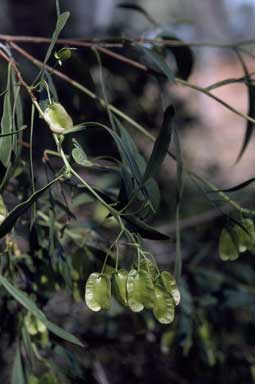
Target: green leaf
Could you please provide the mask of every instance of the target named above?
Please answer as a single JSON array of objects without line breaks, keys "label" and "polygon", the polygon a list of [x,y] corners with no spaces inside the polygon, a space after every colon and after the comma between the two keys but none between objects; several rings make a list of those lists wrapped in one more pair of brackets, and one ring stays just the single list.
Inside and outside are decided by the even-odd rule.
[{"label": "green leaf", "polygon": [[[236,49],[235,51],[240,62],[243,68],[244,73],[246,78],[246,82],[248,94],[249,107],[248,108],[248,116],[252,117],[254,120],[255,116],[255,86],[249,74],[249,71],[241,53]],[[240,160],[248,145],[252,137],[252,136],[254,129],[254,123],[250,121],[247,121],[247,124],[244,138],[242,146],[239,154],[237,160],[238,161]]]},{"label": "green leaf", "polygon": [[13,131],[9,133],[4,134],[0,134],[0,138],[5,137],[16,135],[20,133],[26,129],[27,127],[28,126],[24,126],[22,127],[18,130]]},{"label": "green leaf", "polygon": [[163,271],[160,275],[156,282],[157,284],[159,280],[160,281],[162,285],[168,294],[169,294],[173,297],[175,304],[176,305],[178,305],[180,303],[181,295],[180,297],[180,292],[177,286],[176,281],[173,275],[167,271]]},{"label": "green leaf", "polygon": [[116,7],[128,10],[130,10],[138,12],[144,16],[152,25],[157,26],[158,24],[150,15],[144,8],[139,5],[127,2],[123,2],[116,5],[118,6]]},{"label": "green leaf", "polygon": [[44,72],[44,70],[45,66],[49,59],[51,55],[57,40],[68,19],[70,15],[70,13],[68,12],[63,12],[65,13],[60,14],[57,19],[57,23],[55,29],[51,38],[51,42],[46,53],[45,58],[43,62],[43,66],[37,77],[37,80]]},{"label": "green leaf", "polygon": [[230,188],[224,189],[219,189],[211,191],[206,192],[208,193],[215,193],[222,192],[226,193],[231,192],[235,192],[241,190],[246,187],[250,184],[255,182],[255,178],[253,178],[246,180],[246,181],[239,184]]},{"label": "green leaf", "polygon": [[53,180],[48,184],[33,194],[25,201],[17,205],[8,215],[3,221],[0,226],[0,238],[4,237],[7,234],[11,231],[19,217],[36,201],[40,198],[43,193],[55,183],[60,180],[60,178],[63,176],[59,176]]},{"label": "green leaf", "polygon": [[[170,46],[170,45],[166,47],[164,46],[162,50],[164,54],[165,55],[166,55],[168,50],[172,55],[173,55],[176,62],[176,66],[177,70],[175,76],[180,78],[184,80],[187,80],[191,74],[193,69],[194,63],[194,58],[193,53],[190,47],[188,45]],[[184,42],[176,37],[177,36],[167,34],[166,32],[163,32],[156,37],[161,38],[164,40],[170,40],[174,42],[175,40],[178,44]]]},{"label": "green leaf", "polygon": [[168,65],[166,62],[164,57],[159,53],[154,50],[142,47],[142,49],[145,54],[149,59],[153,65],[154,68],[154,65],[158,72],[160,72],[167,77],[172,84],[175,78],[174,74],[172,70]]},{"label": "green leaf", "polygon": [[168,151],[171,139],[172,129],[172,120],[174,116],[175,111],[172,105],[169,105],[165,111],[163,123],[159,134],[154,144],[153,150],[142,179],[144,183],[150,178],[155,176],[158,172],[163,161]]},{"label": "green leaf", "polygon": [[146,308],[153,308],[155,295],[154,288],[151,277],[148,272],[142,270],[138,271],[132,268],[128,274],[127,284],[128,300],[128,304],[131,310],[135,312],[139,312]]},{"label": "green leaf", "polygon": [[0,161],[6,169],[10,163],[12,145],[12,137],[8,136],[13,132],[12,117],[11,94],[11,85],[10,81],[11,77],[11,67],[10,64],[8,68],[7,87],[7,92],[4,97],[3,113],[1,121],[1,134],[6,136],[0,137]]},{"label": "green leaf", "polygon": [[86,154],[83,149],[78,142],[74,139],[72,139],[72,141],[74,145],[74,147],[72,151],[72,156],[76,163],[82,166],[89,167],[93,165],[88,159]]},{"label": "green leaf", "polygon": [[173,298],[167,293],[161,287],[156,285],[155,288],[155,300],[153,309],[153,313],[156,319],[162,324],[169,324],[173,322],[175,314],[175,304]]},{"label": "green leaf", "polygon": [[26,384],[26,382],[23,365],[22,364],[22,359],[20,351],[20,347],[19,343],[18,343],[15,356],[13,370],[12,368],[11,384]]},{"label": "green leaf", "polygon": [[127,215],[123,217],[126,222],[127,222],[131,225],[130,228],[131,232],[135,233],[139,233],[143,238],[154,240],[172,240],[169,236],[162,233],[156,230],[148,224],[134,216],[128,215]]},{"label": "green leaf", "polygon": [[220,258],[224,261],[230,260],[234,260],[238,259],[239,255],[238,248],[233,239],[229,231],[225,228],[223,228],[223,229],[220,236],[219,243],[219,254]]},{"label": "green leaf", "polygon": [[111,285],[108,276],[98,273],[92,273],[89,277],[86,284],[85,293],[85,298],[87,306],[93,311],[97,312],[103,309],[110,309],[111,303]]},{"label": "green leaf", "polygon": [[47,329],[53,333],[57,336],[67,341],[80,346],[84,345],[74,336],[68,332],[49,321],[44,314],[29,297],[25,294],[19,289],[10,283],[5,277],[0,275],[0,282],[13,298],[21,304],[25,308],[30,312],[47,327]]},{"label": "green leaf", "polygon": [[113,293],[117,301],[121,303],[122,305],[126,306],[128,305],[127,296],[127,287],[128,271],[124,270],[125,269],[121,269],[114,273],[113,276]]}]

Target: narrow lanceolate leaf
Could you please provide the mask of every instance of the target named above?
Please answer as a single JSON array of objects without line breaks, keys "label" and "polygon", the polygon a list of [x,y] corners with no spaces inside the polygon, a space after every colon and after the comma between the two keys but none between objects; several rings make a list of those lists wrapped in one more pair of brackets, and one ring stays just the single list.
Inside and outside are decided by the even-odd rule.
[{"label": "narrow lanceolate leaf", "polygon": [[139,312],[146,308],[153,308],[155,295],[152,280],[148,272],[142,270],[138,271],[134,269],[131,269],[128,275],[127,286],[128,300],[128,304],[131,310],[135,312]]},{"label": "narrow lanceolate leaf", "polygon": [[128,271],[124,270],[125,269],[121,269],[114,273],[113,276],[113,293],[117,301],[126,306],[128,305],[127,296],[127,285]]},{"label": "narrow lanceolate leaf", "polygon": [[180,292],[177,286],[176,281],[172,274],[167,271],[162,271],[157,281],[157,282],[160,281],[160,282],[168,294],[169,294],[173,297],[175,304],[176,305],[178,305],[180,303],[181,295],[180,297]]},{"label": "narrow lanceolate leaf", "polygon": [[128,215],[127,214],[124,218],[125,221],[130,224],[130,228],[131,232],[140,234],[143,238],[154,240],[171,240],[171,238],[167,235],[160,232],[156,230],[148,224],[134,216]]},{"label": "narrow lanceolate leaf", "polygon": [[246,181],[239,184],[230,188],[224,189],[219,189],[212,191],[207,192],[207,193],[211,193],[226,192],[226,193],[239,191],[243,189],[249,185],[255,182],[255,178],[253,178],[246,180]]},{"label": "narrow lanceolate leaf", "polygon": [[152,153],[143,176],[143,182],[145,183],[149,178],[153,177],[157,174],[164,159],[167,153],[170,144],[172,131],[172,121],[175,112],[174,108],[171,104],[166,110],[164,114],[164,118],[162,126],[160,132],[154,145]]},{"label": "narrow lanceolate leaf", "polygon": [[153,72],[158,72],[164,75],[171,82],[175,81],[174,80],[174,74],[172,70],[166,62],[164,56],[155,51],[151,49],[146,48],[142,48],[143,51],[150,61],[152,65],[151,65]]},{"label": "narrow lanceolate leaf", "polygon": [[93,311],[97,312],[103,309],[109,309],[111,305],[111,286],[110,282],[109,277],[100,273],[92,273],[89,277],[86,284],[85,293],[85,298],[87,306]]},{"label": "narrow lanceolate leaf", "polygon": [[14,361],[13,367],[12,369],[11,384],[26,384],[26,382],[23,365],[22,363],[22,359],[20,351],[20,347],[19,342],[17,345],[15,358]]},{"label": "narrow lanceolate leaf", "polygon": [[[254,129],[254,123],[250,121],[247,121],[247,123],[245,135],[240,153],[239,152],[238,160],[241,158],[251,139]],[[248,116],[249,116],[254,119],[255,119],[255,86],[251,84],[249,84],[248,87],[248,97],[249,103]]]},{"label": "narrow lanceolate leaf", "polygon": [[0,133],[4,136],[0,138],[0,163],[7,169],[9,165],[11,156],[12,144],[12,138],[11,136],[5,136],[7,135],[11,134],[12,132],[12,115],[11,98],[10,81],[11,71],[11,67],[9,66],[8,70],[7,87],[7,91],[4,97],[3,113],[1,121],[1,129]]},{"label": "narrow lanceolate leaf", "polygon": [[[49,59],[51,55],[59,35],[64,27],[70,15],[70,13],[68,12],[64,12],[58,16],[57,23],[51,39],[51,42],[46,53],[45,58],[43,63],[45,67],[45,65]],[[43,72],[44,70],[44,66],[38,75],[37,78],[38,79]]]},{"label": "narrow lanceolate leaf", "polygon": [[155,298],[153,310],[153,313],[155,317],[160,323],[165,324],[169,324],[173,322],[175,313],[175,304],[173,299],[171,295],[170,295],[163,289],[159,286],[155,286]]},{"label": "narrow lanceolate leaf", "polygon": [[30,312],[47,327],[47,329],[53,333],[57,336],[67,341],[80,346],[84,345],[74,336],[68,332],[56,325],[49,321],[44,314],[30,298],[19,289],[9,282],[5,277],[0,275],[0,282],[8,292],[11,296]]},{"label": "narrow lanceolate leaf", "polygon": [[[244,73],[246,77],[246,82],[248,93],[248,99],[249,105],[248,110],[248,114],[251,118],[255,119],[255,86],[249,74],[249,72],[246,64],[241,53],[237,50],[236,49],[236,53],[239,60],[243,69]],[[254,129],[254,123],[250,121],[247,121],[246,129],[244,138],[242,146],[239,154],[237,160],[238,161],[240,160],[248,145],[252,137],[252,136]]]},{"label": "narrow lanceolate leaf", "polygon": [[4,237],[7,234],[11,231],[19,217],[36,201],[40,198],[43,193],[55,183],[60,180],[60,178],[63,176],[59,176],[53,180],[48,184],[33,194],[25,201],[17,205],[8,215],[3,221],[0,226],[0,238]]},{"label": "narrow lanceolate leaf", "polygon": [[221,233],[219,241],[219,254],[220,258],[224,261],[231,260],[236,260],[239,256],[238,248],[233,239],[230,233],[227,229],[224,228]]},{"label": "narrow lanceolate leaf", "polygon": [[[176,66],[177,70],[176,71],[175,76],[185,80],[187,80],[191,74],[193,69],[194,63],[194,58],[193,53],[191,49],[188,45],[182,45],[178,46],[168,46],[164,48],[164,50],[167,54],[167,50],[168,51],[173,55],[176,62]],[[179,39],[175,36],[166,34],[165,32],[164,32],[157,37],[161,37],[164,40],[170,40],[182,43],[182,40]]]},{"label": "narrow lanceolate leaf", "polygon": [[157,26],[158,24],[150,15],[144,8],[139,5],[127,2],[122,2],[116,5],[118,6],[116,7],[124,9],[129,10],[135,11],[143,15],[152,25]]}]

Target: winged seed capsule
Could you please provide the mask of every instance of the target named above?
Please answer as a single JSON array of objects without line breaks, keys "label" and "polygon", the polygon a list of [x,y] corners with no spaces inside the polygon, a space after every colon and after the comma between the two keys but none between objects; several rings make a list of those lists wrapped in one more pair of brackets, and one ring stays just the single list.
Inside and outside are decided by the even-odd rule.
[{"label": "winged seed capsule", "polygon": [[55,103],[50,104],[45,110],[43,115],[44,119],[48,124],[52,132],[57,133],[62,133],[73,128],[73,123],[72,119],[67,112],[63,106],[59,103],[53,102]]}]

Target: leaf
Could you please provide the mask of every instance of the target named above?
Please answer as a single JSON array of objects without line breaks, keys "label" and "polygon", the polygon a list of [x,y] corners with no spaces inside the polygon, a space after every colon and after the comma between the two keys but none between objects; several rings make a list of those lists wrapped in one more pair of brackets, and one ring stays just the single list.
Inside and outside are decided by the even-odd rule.
[{"label": "leaf", "polygon": [[30,312],[47,327],[47,329],[53,333],[57,336],[67,341],[80,346],[84,345],[74,336],[68,332],[49,321],[44,314],[36,305],[32,300],[19,289],[10,283],[5,277],[0,275],[0,282],[9,293],[17,301],[25,308]]},{"label": "leaf", "polygon": [[114,273],[113,276],[113,292],[116,299],[119,302],[123,305],[126,306],[128,305],[127,296],[127,287],[128,271],[124,270],[125,269],[121,269]]},{"label": "leaf", "polygon": [[20,130],[13,131],[9,133],[4,134],[0,134],[0,138],[5,137],[16,135],[20,133],[26,129],[27,127],[28,126],[24,126],[19,129]]},{"label": "leaf", "polygon": [[123,2],[116,5],[118,6],[116,7],[128,10],[130,10],[138,12],[144,16],[152,25],[157,26],[158,24],[150,15],[144,8],[139,5],[127,2]]},{"label": "leaf", "polygon": [[153,65],[152,71],[154,72],[154,66],[157,70],[157,72],[159,72],[166,76],[171,83],[173,83],[175,78],[174,74],[172,70],[166,62],[164,57],[159,53],[152,49],[142,47],[142,49],[145,54],[149,59],[152,65],[150,67]]},{"label": "leaf", "polygon": [[43,62],[43,66],[36,79],[38,79],[44,72],[45,66],[49,59],[51,55],[55,45],[60,33],[64,27],[70,15],[70,13],[69,12],[65,12],[61,14],[60,14],[57,19],[57,23],[55,29],[51,38],[51,42],[46,53],[45,58]]},{"label": "leaf", "polygon": [[162,271],[158,279],[156,281],[156,285],[159,280],[168,294],[172,296],[176,305],[178,305],[180,303],[181,295],[180,297],[180,292],[177,286],[175,278],[167,271]]},{"label": "leaf", "polygon": [[157,174],[164,159],[168,151],[171,139],[172,131],[172,125],[171,123],[175,113],[175,111],[172,105],[167,107],[164,113],[164,118],[162,126],[159,134],[154,144],[153,150],[151,156],[149,160],[144,174],[142,180],[145,183],[149,178],[153,177]]},{"label": "leaf", "polygon": [[148,224],[134,216],[128,215],[127,215],[122,218],[126,221],[131,224],[130,228],[131,232],[135,233],[139,233],[143,238],[145,238],[153,240],[172,240],[169,236],[162,233],[156,230]]},{"label": "leaf", "polygon": [[236,260],[239,256],[238,248],[233,240],[232,236],[226,228],[223,228],[223,229],[220,236],[219,243],[219,254],[220,258],[224,261],[231,260]]},{"label": "leaf", "polygon": [[154,303],[155,294],[154,291],[154,287],[150,276],[148,272],[142,270],[138,271],[132,268],[128,274],[127,285],[128,300],[128,304],[130,308],[133,312],[139,312],[146,308],[152,308]]},{"label": "leaf", "polygon": [[11,231],[19,217],[36,201],[40,198],[43,193],[55,183],[61,179],[62,175],[53,180],[48,184],[33,194],[25,201],[17,205],[8,215],[4,220],[0,226],[0,238],[4,237],[7,234]]},{"label": "leaf", "polygon": [[[1,134],[6,136],[0,138],[0,161],[5,168],[7,169],[10,163],[12,146],[12,137],[8,135],[11,134],[13,129],[12,122],[12,118],[11,95],[10,85],[11,71],[11,67],[10,64],[8,68],[7,87],[7,92],[4,97],[3,113],[1,121]],[[8,136],[5,135],[7,134]]]},{"label": "leaf", "polygon": [[246,180],[246,181],[239,184],[230,188],[224,189],[219,189],[211,191],[206,192],[208,193],[212,193],[224,192],[233,192],[241,190],[250,184],[254,182],[255,182],[255,178],[253,178]]},{"label": "leaf", "polygon": [[[174,56],[176,63],[177,70],[175,76],[180,78],[184,80],[187,80],[191,74],[193,69],[194,63],[194,58],[193,53],[191,49],[188,45],[182,45],[178,46],[168,46],[163,49],[164,52],[170,51],[170,53]],[[165,32],[164,32],[157,36],[160,37],[164,40],[171,40],[182,43],[182,40],[179,39],[175,36],[166,34]]]},{"label": "leaf", "polygon": [[74,147],[72,151],[72,156],[76,163],[82,166],[88,167],[93,165],[88,159],[86,154],[83,149],[78,142],[74,139],[72,139],[72,141],[74,145]]},{"label": "leaf", "polygon": [[173,298],[168,294],[159,286],[155,285],[155,299],[153,309],[153,313],[156,319],[162,324],[169,324],[173,322],[175,314],[175,306]]},{"label": "leaf", "polygon": [[[243,58],[241,53],[236,49],[235,52],[241,64],[246,78],[246,82],[248,93],[249,106],[248,109],[248,116],[253,117],[251,118],[255,119],[255,85],[253,85],[253,82],[249,74],[249,72],[246,64]],[[248,145],[251,139],[253,133],[254,127],[254,123],[250,121],[247,121],[247,123],[245,135],[243,143],[239,154],[237,159],[237,163],[240,160]]]},{"label": "leaf", "polygon": [[11,383],[12,384],[26,384],[26,382],[23,365],[22,364],[22,359],[20,351],[20,347],[19,342],[17,345],[15,358],[14,361],[14,365],[12,370]]},{"label": "leaf", "polygon": [[89,277],[86,284],[85,293],[85,297],[86,303],[89,309],[96,312],[105,309],[109,309],[111,305],[111,285],[108,276],[98,273],[92,273]]}]

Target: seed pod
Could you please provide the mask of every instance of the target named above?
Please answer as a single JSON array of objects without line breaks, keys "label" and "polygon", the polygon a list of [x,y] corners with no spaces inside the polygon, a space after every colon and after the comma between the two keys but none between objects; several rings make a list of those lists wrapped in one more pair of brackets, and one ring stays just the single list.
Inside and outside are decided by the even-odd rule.
[{"label": "seed pod", "polygon": [[59,103],[53,102],[55,103],[50,104],[45,110],[43,115],[44,119],[48,124],[52,132],[57,133],[62,133],[73,128],[73,122],[71,118],[63,106]]},{"label": "seed pod", "polygon": [[127,292],[127,287],[128,271],[124,270],[125,269],[121,269],[119,270],[113,274],[113,293],[117,301],[121,303],[122,305],[126,306],[128,305]]},{"label": "seed pod", "polygon": [[160,285],[156,285],[155,288],[155,299],[153,309],[153,313],[155,317],[160,323],[165,324],[169,324],[174,321],[175,309],[175,303],[173,297],[166,292]]},{"label": "seed pod", "polygon": [[176,306],[180,303],[181,295],[180,297],[180,292],[177,286],[176,281],[172,274],[171,273],[167,271],[163,271],[160,275],[157,280],[158,283],[159,281],[169,295],[170,294],[173,298]]},{"label": "seed pod", "polygon": [[253,221],[249,219],[245,219],[241,221],[242,226],[247,230],[245,231],[241,226],[237,225],[234,226],[234,230],[237,235],[238,239],[239,252],[244,252],[248,250],[253,250],[255,245],[255,230]]},{"label": "seed pod", "polygon": [[5,219],[8,213],[3,201],[1,194],[0,197],[0,226]]},{"label": "seed pod", "polygon": [[111,285],[108,276],[98,273],[92,273],[89,277],[86,284],[85,293],[85,298],[87,306],[93,311],[97,312],[103,309],[109,309],[111,305]]},{"label": "seed pod", "polygon": [[128,300],[128,304],[131,310],[135,312],[139,312],[146,308],[153,308],[155,296],[154,288],[151,277],[148,272],[142,270],[138,271],[132,268],[128,275],[127,284]]},{"label": "seed pod", "polygon": [[234,260],[238,259],[239,255],[238,249],[230,233],[224,228],[221,233],[219,241],[219,254],[220,258],[224,261],[230,260]]}]

